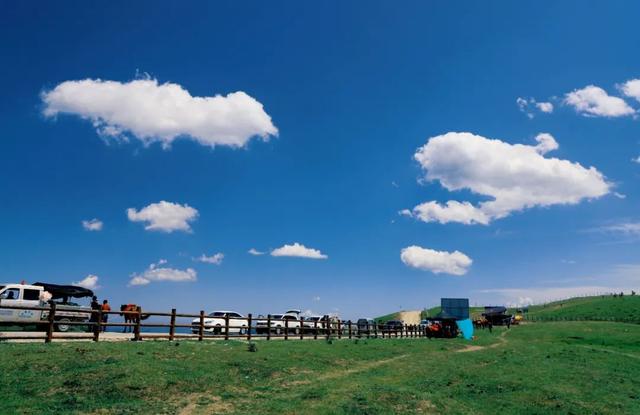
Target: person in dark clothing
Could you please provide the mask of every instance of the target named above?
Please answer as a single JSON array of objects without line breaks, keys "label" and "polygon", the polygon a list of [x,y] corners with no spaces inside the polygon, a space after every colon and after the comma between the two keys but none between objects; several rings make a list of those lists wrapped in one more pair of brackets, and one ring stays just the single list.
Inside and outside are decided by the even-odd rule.
[{"label": "person in dark clothing", "polygon": [[[99,316],[98,311],[100,311],[101,307],[98,301],[96,296],[93,296],[92,299],[90,306],[92,311],[89,321],[90,323],[94,323],[94,324],[98,322],[98,318]],[[89,325],[89,331],[94,331],[92,330],[96,329],[93,325]]]},{"label": "person in dark clothing", "polygon": [[[102,320],[105,324],[108,320],[109,314],[107,313],[111,311],[111,308],[106,299],[105,299],[101,307],[102,312],[103,312],[102,316]],[[106,326],[104,326],[102,331],[106,331]]]}]

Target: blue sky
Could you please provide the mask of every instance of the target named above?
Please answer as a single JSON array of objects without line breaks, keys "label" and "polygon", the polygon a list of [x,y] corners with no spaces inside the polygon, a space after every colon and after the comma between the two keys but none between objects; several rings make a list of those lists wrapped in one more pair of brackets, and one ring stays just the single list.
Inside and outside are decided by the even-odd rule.
[{"label": "blue sky", "polygon": [[[3,91],[0,106],[0,280],[70,283],[98,275],[98,295],[117,303],[136,302],[149,309],[234,309],[241,312],[268,313],[294,307],[353,318],[438,304],[441,296],[468,296],[473,303],[525,302],[614,289],[637,289],[640,284],[640,214],[640,164],[631,160],[640,156],[639,94],[631,80],[640,78],[639,38],[634,35],[639,6],[632,2],[590,4],[566,1],[517,4],[513,2],[467,3],[408,2],[397,8],[383,2],[263,3],[205,2],[182,5],[138,2],[22,4],[7,5],[0,19]],[[197,211],[182,229],[146,230],[142,210],[164,200],[182,216],[185,205]],[[421,216],[413,207],[432,201],[442,207],[449,200],[468,204],[470,214],[485,215],[486,223],[440,222],[451,212]],[[176,103],[137,95],[134,84],[162,94],[167,82],[187,95],[187,107],[164,114],[155,108]],[[232,112],[210,112],[190,97],[228,96],[239,90],[248,96]],[[516,189],[524,199],[545,188],[525,206],[509,192],[509,207],[496,216],[481,206],[497,196],[477,190],[489,186],[504,192]],[[272,251],[297,242],[328,257],[320,259],[271,255]],[[413,157],[432,138],[464,131],[475,136],[448,136],[424,165]],[[192,268],[195,281],[153,281],[131,286],[132,275],[184,275]],[[489,164],[501,172],[522,161],[535,174],[477,175]],[[534,149],[540,133],[550,134],[560,148],[542,151]],[[472,142],[488,152],[467,163],[459,158]],[[85,230],[81,221],[97,218],[103,225],[100,231]],[[225,255],[219,265],[193,260],[218,253]],[[561,172],[545,160],[553,158],[574,163]],[[414,257],[401,259],[401,250],[413,246],[435,251],[416,251]],[[514,162],[509,152],[518,144],[527,157]],[[119,92],[115,99],[100,80],[112,82]],[[169,134],[163,121],[179,112],[185,117],[173,119]],[[222,144],[223,131],[233,131],[232,145]],[[538,103],[551,103],[552,112],[540,111]],[[513,177],[509,188],[500,187],[505,176]],[[495,139],[507,153],[491,150]],[[191,116],[202,108],[204,122]],[[468,261],[450,256],[458,250]],[[443,180],[460,184],[454,191]],[[249,255],[251,247],[266,254]]]}]

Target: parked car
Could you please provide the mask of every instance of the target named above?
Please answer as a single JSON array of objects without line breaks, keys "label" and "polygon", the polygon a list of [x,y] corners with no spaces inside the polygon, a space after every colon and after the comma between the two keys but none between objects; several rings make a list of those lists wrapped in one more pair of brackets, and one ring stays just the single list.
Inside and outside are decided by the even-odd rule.
[{"label": "parked car", "polygon": [[384,328],[385,331],[391,333],[397,333],[402,331],[404,327],[404,322],[401,320],[390,320],[385,323]]},{"label": "parked car", "polygon": [[375,321],[372,319],[360,318],[362,319],[358,319],[356,324],[359,335],[366,335],[375,331]]},{"label": "parked car", "polygon": [[[242,314],[232,311],[215,311],[208,314],[203,320],[204,324],[203,332],[206,334],[225,334],[226,319],[228,316],[229,322],[229,334],[241,335],[246,334],[248,327],[248,321]],[[200,319],[198,318],[192,321],[192,333],[196,334],[199,333]]]},{"label": "parked car", "polygon": [[[288,334],[298,334],[301,328],[301,323],[295,312],[300,310],[290,310],[283,314],[277,314],[271,315],[270,325],[272,334],[280,335],[284,333],[286,328],[288,330]],[[256,322],[256,334],[265,334],[269,331],[267,319],[262,319]]]},{"label": "parked car", "polygon": [[313,316],[305,317],[303,321],[303,328],[305,332],[310,333],[315,333],[316,328],[320,334],[327,326],[328,316],[321,316],[317,315]]}]

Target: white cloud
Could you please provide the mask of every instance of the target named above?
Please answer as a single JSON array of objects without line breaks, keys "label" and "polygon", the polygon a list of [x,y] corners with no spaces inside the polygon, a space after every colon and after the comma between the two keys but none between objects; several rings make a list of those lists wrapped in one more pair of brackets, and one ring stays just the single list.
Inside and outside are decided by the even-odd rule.
[{"label": "white cloud", "polygon": [[620,90],[622,91],[625,96],[629,97],[634,98],[640,102],[640,79],[634,79],[626,82],[620,86]]},{"label": "white cloud", "polygon": [[207,256],[203,254],[199,257],[195,259],[200,262],[213,264],[217,265],[221,264],[224,258],[224,254],[222,253],[217,253],[210,256]]},{"label": "white cloud", "polygon": [[[549,102],[538,102],[533,98],[526,99],[526,98],[519,97],[516,99],[516,103],[520,111],[526,114],[529,119],[534,118],[534,112],[536,108],[539,112],[547,113],[552,113],[554,109],[553,103]],[[532,106],[535,109],[531,109]]]},{"label": "white cloud", "polygon": [[636,157],[638,158],[633,158],[632,161],[636,163],[640,164],[640,156]]},{"label": "white cloud", "polygon": [[593,85],[589,85],[584,88],[575,90],[565,95],[564,103],[573,106],[577,112],[587,116],[617,117],[632,115],[636,112],[621,98],[608,95],[606,91],[599,87]]},{"label": "white cloud", "polygon": [[100,135],[121,138],[132,136],[142,141],[145,145],[154,142],[159,142],[167,149],[176,138],[190,138],[203,145],[212,147],[219,145],[243,148],[252,137],[258,136],[266,141],[271,136],[276,136],[278,131],[265,111],[262,104],[242,91],[231,93],[226,96],[194,97],[180,85],[171,83],[160,84],[154,79],[138,79],[126,83],[95,79],[62,82],[53,89],[42,93],[41,97],[45,106],[44,116],[54,117],[61,113],[73,114],[91,121]]},{"label": "white cloud", "polygon": [[416,206],[412,212],[406,209],[400,212],[406,216],[408,211],[411,215],[425,222],[431,222],[436,221],[443,224],[454,222],[460,223],[468,225],[473,224],[488,224],[491,219],[481,209],[474,207],[470,202],[461,202],[450,200],[444,205],[434,201],[426,202]]},{"label": "white cloud", "polygon": [[541,112],[546,113],[552,113],[554,109],[554,107],[552,103],[550,102],[537,102],[535,105]]},{"label": "white cloud", "polygon": [[471,258],[459,251],[450,252],[428,249],[417,246],[410,246],[401,250],[401,259],[404,264],[411,267],[432,272],[436,274],[443,273],[455,275],[465,275],[472,263]]},{"label": "white cloud", "polygon": [[192,282],[197,280],[197,274],[195,270],[191,268],[187,268],[186,270],[182,270],[159,266],[166,264],[167,260],[160,260],[158,263],[152,264],[142,274],[132,274],[129,284],[131,286],[142,285],[146,285],[152,282],[164,281],[177,282]]},{"label": "white cloud", "polygon": [[314,259],[326,259],[329,257],[326,255],[321,253],[319,250],[305,247],[305,246],[296,242],[291,245],[285,245],[279,248],[275,249],[271,251],[271,255],[277,257],[298,257]]},{"label": "white cloud", "polygon": [[629,236],[640,236],[640,222],[624,222],[620,223],[614,224],[599,228],[598,230],[602,231],[607,232],[617,233]]},{"label": "white cloud", "polygon": [[609,193],[611,186],[595,167],[586,168],[577,163],[555,158],[546,158],[543,154],[559,146],[550,134],[541,134],[536,137],[538,145],[534,146],[509,143],[464,132],[452,132],[431,138],[416,153],[414,157],[426,171],[425,180],[437,181],[449,191],[468,189],[474,193],[491,198],[475,206],[468,202],[449,201],[444,205],[434,201],[424,203],[415,207],[411,215],[426,222],[436,221],[441,223],[456,222],[467,224],[487,224],[492,220],[505,217],[513,212],[537,206],[548,206],[560,204],[576,204],[585,199],[598,198]]},{"label": "white cloud", "polygon": [[548,152],[559,149],[559,145],[555,139],[551,134],[545,133],[540,133],[534,138],[539,144],[535,147],[537,152],[540,154],[545,154]]},{"label": "white cloud", "polygon": [[320,296],[314,296],[312,299],[312,301],[317,302],[319,302],[321,298]]},{"label": "white cloud", "polygon": [[103,222],[96,218],[89,220],[83,220],[82,223],[83,228],[88,231],[101,231],[103,227]]},{"label": "white cloud", "polygon": [[127,216],[130,221],[135,222],[145,222],[149,223],[145,227],[146,230],[161,231],[169,233],[175,231],[179,231],[192,232],[189,223],[195,220],[198,215],[198,211],[186,204],[182,205],[175,203],[164,201],[151,204],[138,211],[134,208],[127,209]]},{"label": "white cloud", "polygon": [[263,255],[266,253],[264,252],[259,251],[254,248],[252,248],[247,251],[247,252],[252,255],[256,256]]},{"label": "white cloud", "polygon": [[83,279],[81,280],[76,282],[72,282],[72,285],[74,285],[82,287],[93,290],[99,289],[100,287],[98,284],[99,277],[95,275],[88,275]]}]

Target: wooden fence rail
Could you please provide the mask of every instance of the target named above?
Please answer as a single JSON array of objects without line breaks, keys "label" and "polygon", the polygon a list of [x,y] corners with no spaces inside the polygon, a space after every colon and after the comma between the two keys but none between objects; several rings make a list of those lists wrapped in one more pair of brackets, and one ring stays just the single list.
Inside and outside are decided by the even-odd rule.
[{"label": "wooden fence rail", "polygon": [[[101,334],[108,328],[117,327],[132,331],[132,340],[137,341],[145,339],[167,339],[171,341],[178,339],[196,339],[200,341],[207,339],[235,339],[251,341],[255,339],[282,339],[286,341],[293,339],[336,339],[409,337],[416,338],[427,337],[426,327],[415,325],[405,325],[401,327],[388,327],[383,324],[358,325],[349,320],[345,321],[325,316],[320,320],[297,319],[293,318],[277,319],[271,315],[255,317],[249,313],[246,318],[208,317],[203,310],[196,314],[177,313],[175,308],[168,313],[143,311],[140,307],[135,311],[110,311],[92,310],[87,308],[67,307],[51,303],[50,307],[32,306],[28,307],[0,305],[0,309],[13,310],[26,310],[40,312],[43,317],[40,321],[28,321],[23,325],[36,325],[45,331],[44,341],[48,343],[56,339],[91,339],[96,342],[100,341]],[[87,330],[87,336],[70,335],[69,333],[58,333],[60,326],[83,327]],[[131,322],[108,322],[108,315],[127,316]],[[142,322],[148,317],[169,317],[169,323],[153,322]],[[2,335],[0,340],[19,339],[41,339],[21,336],[13,335]],[[223,324],[212,326],[206,324],[207,318],[214,318],[218,321],[222,320]],[[167,329],[168,333],[149,332],[145,330],[151,328]],[[179,317],[193,320],[188,324],[178,322]],[[175,330],[188,328],[191,333],[180,333]]]}]

